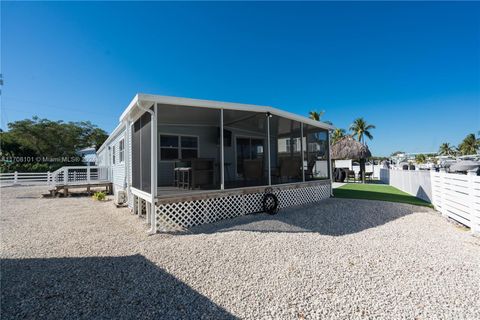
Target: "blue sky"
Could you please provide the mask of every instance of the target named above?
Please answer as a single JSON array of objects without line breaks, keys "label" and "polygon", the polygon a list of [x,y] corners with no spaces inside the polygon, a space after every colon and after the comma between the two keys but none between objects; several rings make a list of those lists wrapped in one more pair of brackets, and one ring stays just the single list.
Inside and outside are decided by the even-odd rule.
[{"label": "blue sky", "polygon": [[377,2],[275,3],[162,3],[101,3],[97,2],[69,3],[23,3],[1,2],[1,70],[5,82],[2,92],[1,126],[4,130],[7,123],[36,115],[50,119],[70,121],[89,120],[110,132],[115,127],[119,116],[136,92],[268,105],[274,106],[306,116],[309,110],[326,110],[324,119],[332,121],[337,127],[347,128],[355,118],[361,116],[377,126],[369,145],[374,155],[387,155],[394,151],[423,152],[436,151],[441,142],[459,143],[466,134],[480,130],[480,3],[381,3]]}]

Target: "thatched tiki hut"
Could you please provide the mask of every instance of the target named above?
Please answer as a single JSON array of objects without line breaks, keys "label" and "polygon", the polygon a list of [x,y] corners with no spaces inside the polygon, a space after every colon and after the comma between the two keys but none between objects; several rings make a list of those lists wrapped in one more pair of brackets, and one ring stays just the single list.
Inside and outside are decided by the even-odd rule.
[{"label": "thatched tiki hut", "polygon": [[367,158],[371,157],[371,153],[368,147],[360,142],[356,140],[351,136],[348,135],[338,141],[332,145],[331,150],[331,154],[332,160],[336,160],[351,159],[360,161],[360,173],[362,181],[364,181],[365,174],[365,163]]}]

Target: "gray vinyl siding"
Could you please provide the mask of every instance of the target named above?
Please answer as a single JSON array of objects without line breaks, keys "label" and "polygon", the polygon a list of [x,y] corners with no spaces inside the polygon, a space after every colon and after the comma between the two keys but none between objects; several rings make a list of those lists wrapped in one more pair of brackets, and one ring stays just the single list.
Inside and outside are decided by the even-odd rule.
[{"label": "gray vinyl siding", "polygon": [[[114,145],[115,147],[115,158],[116,162],[115,164],[111,163],[111,167],[113,190],[115,194],[119,190],[125,190],[126,188],[125,163],[127,160],[126,154],[128,153],[126,145],[124,151],[124,161],[120,163],[120,151],[119,144],[120,140],[125,139],[125,130],[123,130],[109,145],[111,153],[113,150]],[[111,162],[113,157],[112,156],[110,160]]]},{"label": "gray vinyl siding", "polygon": [[108,165],[107,153],[107,149],[105,147],[101,152],[97,154],[97,166],[103,166],[107,167]]}]

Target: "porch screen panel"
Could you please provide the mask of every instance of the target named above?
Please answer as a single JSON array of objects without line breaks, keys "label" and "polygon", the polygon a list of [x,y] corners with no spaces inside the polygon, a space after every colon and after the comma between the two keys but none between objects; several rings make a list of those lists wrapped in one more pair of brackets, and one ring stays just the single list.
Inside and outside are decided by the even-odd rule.
[{"label": "porch screen panel", "polygon": [[158,144],[158,196],[166,194],[171,195],[180,194],[194,190],[220,190],[220,164],[221,160],[220,135],[220,109],[159,104],[157,110]]},{"label": "porch screen panel", "polygon": [[306,171],[305,179],[308,181],[325,179],[329,178],[329,158],[328,131],[326,130],[309,125],[304,125],[304,133],[307,145],[305,149]]},{"label": "porch screen panel", "polygon": [[151,117],[149,113],[144,113],[140,119],[141,121],[141,130],[140,128],[141,136],[141,173],[141,190],[150,193],[151,191]]},{"label": "porch screen panel", "polygon": [[272,184],[279,184],[299,182],[303,182],[302,170],[305,170],[302,161],[301,149],[302,150],[301,126],[300,122],[273,115],[270,119],[271,163],[271,178]]},{"label": "porch screen panel", "polygon": [[141,126],[140,119],[134,123],[132,133],[132,186],[137,189],[141,189],[141,171],[140,169],[141,157],[140,130]]},{"label": "porch screen panel", "polygon": [[234,110],[224,110],[225,168],[225,188],[233,188],[268,185],[268,166],[266,153],[267,151],[267,115],[262,112],[257,112]]}]

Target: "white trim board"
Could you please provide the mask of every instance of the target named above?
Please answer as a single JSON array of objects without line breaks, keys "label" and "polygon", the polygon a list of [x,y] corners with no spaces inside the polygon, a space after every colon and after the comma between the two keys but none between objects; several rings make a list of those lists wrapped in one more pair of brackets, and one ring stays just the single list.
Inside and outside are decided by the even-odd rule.
[{"label": "white trim board", "polygon": [[151,194],[141,190],[137,189],[133,187],[130,187],[131,193],[136,196],[142,198],[142,199],[148,201],[146,202],[151,202]]},{"label": "white trim board", "polygon": [[126,109],[119,118],[120,122],[126,119],[136,107],[137,103],[147,104],[148,105],[157,103],[159,104],[196,107],[218,109],[247,111],[263,113],[268,113],[304,123],[328,130],[332,130],[336,128],[331,125],[302,116],[278,109],[273,107],[257,105],[236,103],[197,99],[186,98],[167,96],[155,95],[138,93],[131,101]]}]

